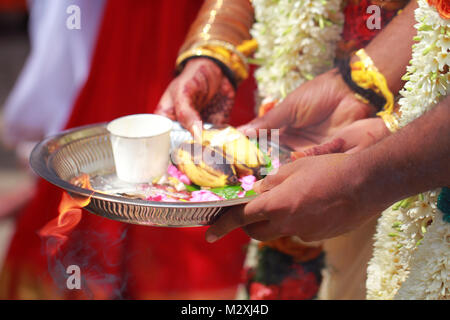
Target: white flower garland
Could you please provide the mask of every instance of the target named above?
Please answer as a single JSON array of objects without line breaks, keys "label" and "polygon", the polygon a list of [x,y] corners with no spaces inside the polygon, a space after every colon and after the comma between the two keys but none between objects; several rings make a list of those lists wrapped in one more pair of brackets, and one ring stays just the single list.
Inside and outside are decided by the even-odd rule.
[{"label": "white flower garland", "polygon": [[253,0],[252,3],[255,10],[255,22],[250,33],[258,43],[258,49],[254,58],[262,63],[255,73],[259,94],[266,101],[281,100],[288,94],[306,81],[332,68],[334,60],[337,42],[341,39],[341,35],[344,17],[341,11],[342,0]]},{"label": "white flower garland", "polygon": [[[374,254],[368,268],[367,291],[367,299],[450,299],[450,224],[443,221],[442,213],[436,206],[438,189],[399,202],[385,211],[379,220],[375,237]],[[447,69],[450,64],[450,21],[442,19],[435,8],[428,5],[427,0],[418,0],[419,7],[414,14],[418,23],[414,26],[418,31],[416,38],[418,42],[413,48],[412,59],[405,75],[406,84],[401,92],[403,97],[399,102],[401,109],[400,125],[404,126],[435,106],[441,99],[450,94],[450,74]]]}]

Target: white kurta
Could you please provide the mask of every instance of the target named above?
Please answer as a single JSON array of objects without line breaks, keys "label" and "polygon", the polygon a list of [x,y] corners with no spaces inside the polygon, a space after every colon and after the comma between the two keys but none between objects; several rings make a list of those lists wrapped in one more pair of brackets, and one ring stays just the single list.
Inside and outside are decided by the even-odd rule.
[{"label": "white kurta", "polygon": [[[29,141],[38,141],[45,136],[59,131],[64,127],[73,107],[74,101],[77,97],[89,74],[91,58],[95,45],[98,31],[102,18],[105,0],[29,0],[30,22],[29,29],[31,45],[31,51],[17,82],[6,102],[4,114],[5,127],[4,138],[8,143],[17,144]],[[71,4],[80,7],[80,29],[69,29],[66,24],[67,20],[72,14],[66,11]]]}]

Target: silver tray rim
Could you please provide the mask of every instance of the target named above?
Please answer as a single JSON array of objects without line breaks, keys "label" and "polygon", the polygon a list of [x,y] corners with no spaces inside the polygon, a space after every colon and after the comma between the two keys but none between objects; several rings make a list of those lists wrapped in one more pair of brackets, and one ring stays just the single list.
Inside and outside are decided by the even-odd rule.
[{"label": "silver tray rim", "polygon": [[198,202],[162,202],[137,199],[132,199],[124,197],[111,195],[79,187],[65,180],[61,179],[49,165],[49,160],[53,153],[48,152],[50,146],[53,142],[61,139],[65,136],[90,129],[106,129],[107,122],[99,123],[82,126],[65,130],[57,134],[46,137],[33,148],[30,157],[30,165],[36,174],[52,184],[63,189],[71,194],[75,194],[79,196],[98,199],[100,200],[118,203],[151,207],[174,209],[193,208],[214,208],[227,207],[245,204],[255,199],[258,195],[254,195],[241,198],[214,201]]}]

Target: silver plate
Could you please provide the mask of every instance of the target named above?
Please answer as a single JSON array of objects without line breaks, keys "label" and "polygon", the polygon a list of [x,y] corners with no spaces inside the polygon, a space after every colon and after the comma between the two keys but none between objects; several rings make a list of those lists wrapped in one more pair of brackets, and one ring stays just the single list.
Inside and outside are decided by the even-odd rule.
[{"label": "silver plate", "polygon": [[[257,196],[254,196],[220,201],[200,202],[196,203],[188,202],[159,202],[136,199],[102,193],[79,187],[69,182],[84,173],[92,177],[110,177],[115,175],[115,168],[109,134],[106,129],[106,123],[81,127],[65,131],[55,136],[47,138],[38,144],[32,152],[30,159],[31,166],[38,175],[53,184],[65,190],[74,197],[90,197],[90,203],[84,208],[94,214],[111,219],[134,224],[153,226],[178,227],[188,227],[210,225],[229,207],[247,203]],[[172,149],[192,136],[177,123],[171,134]],[[281,163],[289,161],[289,154],[287,150],[271,143],[271,148],[278,148]]]}]

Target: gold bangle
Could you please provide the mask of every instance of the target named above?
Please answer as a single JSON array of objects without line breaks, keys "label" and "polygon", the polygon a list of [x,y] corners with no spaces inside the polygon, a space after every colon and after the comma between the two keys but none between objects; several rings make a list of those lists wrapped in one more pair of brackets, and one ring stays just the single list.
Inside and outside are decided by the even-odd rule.
[{"label": "gold bangle", "polygon": [[232,44],[236,46],[240,44],[243,40],[252,38],[249,31],[254,21],[254,10],[251,3],[247,0],[205,0],[198,14],[196,19],[190,28],[187,36],[181,50],[183,52],[194,47],[194,43],[202,41],[221,40]]},{"label": "gold bangle", "polygon": [[193,47],[180,54],[176,61],[177,69],[179,70],[186,59],[196,56],[198,57],[205,56],[213,58],[219,61],[231,70],[237,83],[239,83],[248,77],[249,72],[249,68],[247,63],[245,54],[254,51],[255,46],[255,42],[248,43],[244,43],[237,48],[230,44],[223,41],[215,40],[211,40],[209,41],[205,41],[194,44]]},{"label": "gold bangle", "polygon": [[353,81],[359,86],[365,89],[371,89],[376,93],[383,96],[386,101],[382,111],[378,112],[377,115],[388,114],[392,114],[394,107],[394,96],[388,87],[387,82],[383,74],[379,72],[370,56],[368,56],[364,49],[359,49],[355,54],[360,60],[355,62],[351,64],[351,76]]}]

